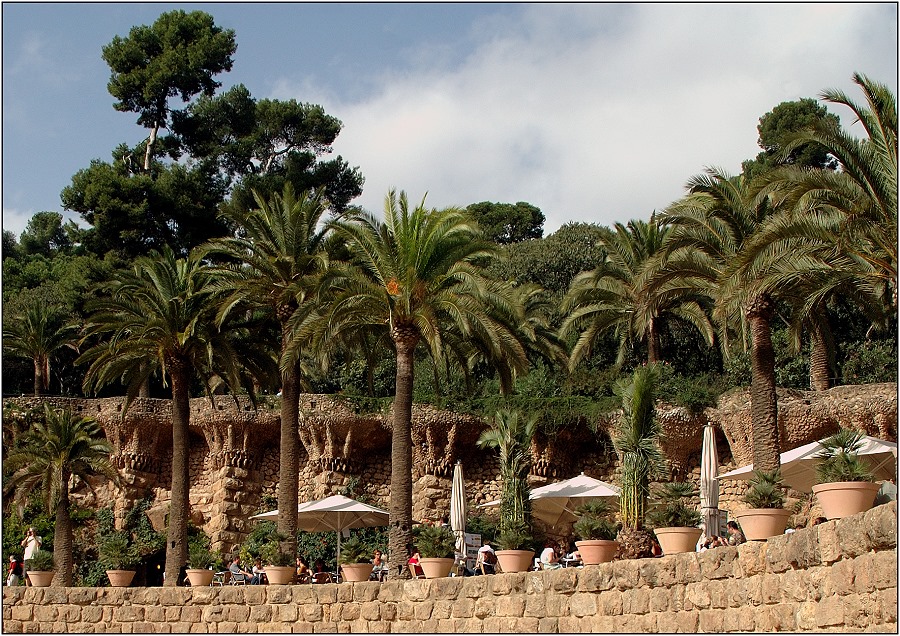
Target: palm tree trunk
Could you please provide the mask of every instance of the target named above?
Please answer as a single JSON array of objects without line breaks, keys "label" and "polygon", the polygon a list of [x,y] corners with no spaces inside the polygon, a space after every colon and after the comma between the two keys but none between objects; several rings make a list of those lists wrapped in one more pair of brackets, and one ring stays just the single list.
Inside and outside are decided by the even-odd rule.
[{"label": "palm tree trunk", "polygon": [[56,508],[56,515],[54,533],[54,549],[55,575],[52,584],[57,587],[71,587],[73,580],[73,545],[68,482],[71,474],[66,469],[61,476],[62,483],[61,485],[60,500]]},{"label": "palm tree trunk", "polygon": [[823,324],[816,322],[813,326],[811,332],[810,377],[810,388],[814,391],[827,391],[830,387],[830,375],[829,352],[826,335],[827,323]]},{"label": "palm tree trunk", "polygon": [[774,352],[771,337],[771,320],[774,313],[774,305],[768,295],[761,295],[753,299],[748,306],[747,312],[752,340],[751,345],[751,354],[752,376],[750,393],[751,407],[752,453],[754,469],[770,471],[779,467],[780,441],[777,413],[777,401],[774,364]]},{"label": "palm tree trunk", "polygon": [[292,368],[282,373],[279,482],[277,489],[278,512],[277,531],[286,537],[282,550],[292,553],[296,553],[296,541],[299,476],[299,401],[300,397],[299,374],[299,363]]},{"label": "palm tree trunk", "polygon": [[652,364],[660,361],[661,357],[661,348],[659,334],[657,330],[655,321],[651,321],[649,326],[647,339],[648,351],[648,364]]},{"label": "palm tree trunk", "polygon": [[187,525],[189,498],[189,365],[181,360],[170,360],[167,365],[169,370],[172,387],[172,429],[173,439],[171,493],[165,567],[165,587],[178,586],[180,572],[187,560]]},{"label": "palm tree trunk", "polygon": [[414,352],[419,336],[411,330],[395,328],[392,334],[396,347],[397,362],[395,395],[393,410],[389,520],[389,561],[392,567],[388,578],[409,578],[410,574],[407,567],[402,567],[398,574],[397,566],[405,566],[410,555],[408,548],[412,539],[412,451],[411,428],[412,397],[414,377]]},{"label": "palm tree trunk", "polygon": [[48,384],[47,378],[45,376],[45,371],[48,366],[46,356],[38,355],[33,359],[34,367],[34,382],[33,387],[35,396],[39,396],[44,393],[44,389]]}]

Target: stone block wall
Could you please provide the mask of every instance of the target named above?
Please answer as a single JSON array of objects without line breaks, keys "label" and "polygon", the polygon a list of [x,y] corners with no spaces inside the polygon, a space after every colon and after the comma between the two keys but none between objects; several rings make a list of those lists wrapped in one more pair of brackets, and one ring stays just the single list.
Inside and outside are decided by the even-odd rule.
[{"label": "stone block wall", "polygon": [[897,503],[893,502],[861,514],[760,542],[653,559],[625,560],[586,568],[462,578],[316,585],[185,588],[3,588],[3,628],[5,632],[238,633],[353,633],[533,633],[862,632],[897,633]]}]

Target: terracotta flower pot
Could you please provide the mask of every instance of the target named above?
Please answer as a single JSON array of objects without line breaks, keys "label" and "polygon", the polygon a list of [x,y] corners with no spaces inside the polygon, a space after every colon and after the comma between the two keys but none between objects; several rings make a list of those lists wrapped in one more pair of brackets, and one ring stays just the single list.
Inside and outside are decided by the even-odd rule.
[{"label": "terracotta flower pot", "polygon": [[575,543],[584,565],[590,565],[611,562],[617,553],[619,545],[617,541],[613,540],[582,540]]},{"label": "terracotta flower pot", "polygon": [[55,574],[55,571],[27,571],[27,575],[34,587],[49,587]]},{"label": "terracotta flower pot", "polygon": [[355,563],[351,564],[342,564],[341,567],[343,580],[349,582],[359,582],[368,580],[374,567],[374,565],[370,563]]},{"label": "terracotta flower pot", "polygon": [[106,573],[112,587],[127,587],[131,584],[136,572],[132,570],[107,570]]},{"label": "terracotta flower pot", "polygon": [[737,520],[747,540],[765,540],[770,537],[782,535],[785,530],[791,511],[783,509],[770,509],[760,508],[758,509],[747,509],[732,513]]},{"label": "terracotta flower pot", "polygon": [[529,571],[533,565],[534,551],[530,550],[497,550],[496,555],[500,568],[504,573],[521,572]]},{"label": "terracotta flower pot", "polygon": [[292,583],[296,574],[296,570],[294,566],[275,566],[267,565],[265,568],[265,573],[269,584],[276,585],[284,585]]},{"label": "terracotta flower pot", "polygon": [[186,575],[190,582],[191,587],[199,587],[211,585],[214,574],[213,570],[205,569],[186,569]]},{"label": "terracotta flower pot", "polygon": [[871,508],[881,484],[866,482],[835,482],[815,485],[811,487],[823,511],[824,516],[829,520],[842,518],[863,512]]},{"label": "terracotta flower pot", "polygon": [[666,528],[655,528],[654,532],[663,551],[664,555],[696,551],[696,544],[702,532],[699,528],[683,527],[670,527]]},{"label": "terracotta flower pot", "polygon": [[441,578],[449,576],[455,562],[454,558],[420,558],[419,563],[427,579],[437,578]]}]

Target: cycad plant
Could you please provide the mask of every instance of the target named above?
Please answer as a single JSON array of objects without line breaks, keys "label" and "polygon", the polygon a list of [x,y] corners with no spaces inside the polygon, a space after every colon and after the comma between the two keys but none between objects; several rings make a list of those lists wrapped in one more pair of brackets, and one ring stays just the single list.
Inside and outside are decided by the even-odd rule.
[{"label": "cycad plant", "polygon": [[698,497],[698,490],[691,483],[683,482],[667,482],[659,486],[656,492],[654,505],[647,516],[647,521],[655,528],[686,528],[697,527],[702,520],[702,516],[697,509],[689,505],[687,501]]},{"label": "cycad plant", "polygon": [[575,513],[578,518],[573,527],[573,532],[583,540],[615,540],[620,527],[611,517],[611,507],[605,500],[600,499],[590,501],[576,508]]},{"label": "cycad plant", "polygon": [[744,496],[744,500],[751,509],[779,509],[784,507],[785,496],[780,468],[773,471],[753,470],[753,476],[749,482],[749,487]]},{"label": "cycad plant", "polygon": [[857,455],[862,445],[862,433],[851,429],[842,428],[832,436],[820,442],[823,448],[816,456],[820,461],[816,468],[818,483],[847,482],[874,482],[874,477],[865,464]]},{"label": "cycad plant", "polygon": [[531,444],[536,428],[537,418],[535,414],[527,418],[517,411],[498,410],[494,418],[492,427],[482,433],[476,444],[481,448],[499,448],[499,460],[502,480],[500,512],[501,520],[499,529],[501,536],[514,530],[521,535],[523,526],[527,529],[530,523],[531,512],[529,496],[530,490],[527,479],[532,460]]}]

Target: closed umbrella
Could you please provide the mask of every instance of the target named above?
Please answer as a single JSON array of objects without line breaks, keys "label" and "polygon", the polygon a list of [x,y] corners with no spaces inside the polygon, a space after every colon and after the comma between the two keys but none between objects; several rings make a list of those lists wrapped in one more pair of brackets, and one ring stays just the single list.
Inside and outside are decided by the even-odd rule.
[{"label": "closed umbrella", "polygon": [[719,493],[717,451],[713,424],[707,424],[704,429],[701,458],[700,485],[700,491],[701,511],[707,536],[720,536],[718,501]]},{"label": "closed umbrella", "polygon": [[466,502],[463,469],[460,461],[457,461],[454,468],[451,490],[450,507],[450,525],[452,530],[456,536],[456,552],[465,556],[466,552],[465,533],[467,511],[466,508]]},{"label": "closed umbrella", "polygon": [[[553,527],[574,523],[577,518],[574,511],[577,507],[593,499],[602,498],[612,499],[619,496],[620,491],[617,487],[602,481],[581,474],[570,479],[552,483],[532,490],[529,498],[531,502],[533,516]],[[499,506],[500,501],[496,500],[479,505],[479,507]]]},{"label": "closed umbrella", "polygon": [[[817,441],[780,454],[780,466],[784,483],[795,490],[802,492],[809,493],[817,482],[816,475],[816,467],[820,460],[816,457],[823,449],[821,443]],[[878,480],[896,479],[897,467],[897,443],[887,441],[864,435],[858,454]],[[735,469],[718,477],[722,479],[748,480],[752,478],[753,464]]]},{"label": "closed umbrella", "polygon": [[[339,563],[340,553],[341,532],[351,528],[370,527],[388,525],[389,512],[338,494],[324,499],[303,503],[298,506],[298,529],[310,532],[337,531],[337,557]],[[278,519],[278,509],[250,517],[256,519]]]}]

